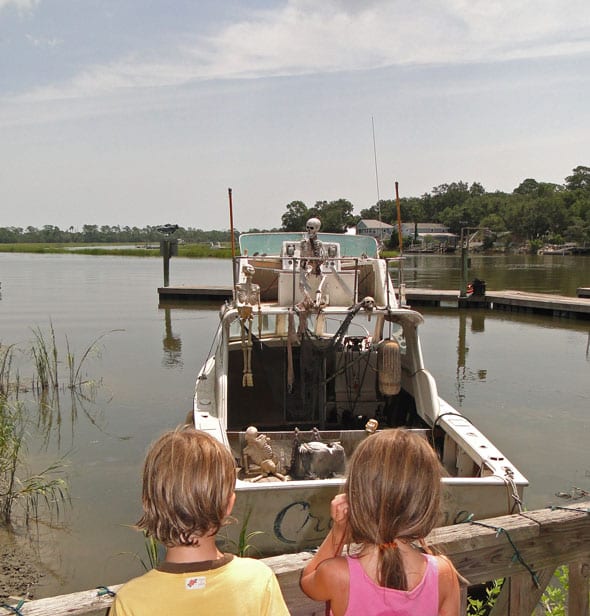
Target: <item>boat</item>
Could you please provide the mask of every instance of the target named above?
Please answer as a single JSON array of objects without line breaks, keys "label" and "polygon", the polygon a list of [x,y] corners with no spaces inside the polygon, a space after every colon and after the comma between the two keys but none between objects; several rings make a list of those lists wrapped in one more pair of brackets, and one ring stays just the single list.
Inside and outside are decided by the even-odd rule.
[{"label": "boat", "polygon": [[209,354],[196,379],[192,419],[196,427],[211,433],[231,449],[237,466],[235,517],[239,523],[224,528],[220,535],[225,548],[244,548],[245,536],[259,555],[269,556],[317,547],[330,527],[329,502],[343,487],[347,461],[358,443],[388,426],[419,430],[438,452],[445,470],[443,481],[444,503],[442,525],[510,513],[519,509],[527,479],[469,420],[439,396],[435,380],[424,364],[418,332],[424,317],[405,303],[402,260],[380,258],[376,240],[369,236],[320,233],[320,220],[310,219],[304,232],[245,233],[239,237],[239,255],[234,258],[233,298],[221,307],[218,328]]},{"label": "boat", "polygon": [[575,253],[577,248],[577,243],[565,243],[560,245],[554,244],[548,244],[544,245],[541,249],[539,249],[537,254],[542,255],[571,255]]}]

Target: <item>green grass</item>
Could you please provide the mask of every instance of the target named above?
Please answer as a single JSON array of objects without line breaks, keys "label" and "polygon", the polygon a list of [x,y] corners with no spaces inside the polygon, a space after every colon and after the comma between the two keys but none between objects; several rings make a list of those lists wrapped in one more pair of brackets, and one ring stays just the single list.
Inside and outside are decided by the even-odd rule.
[{"label": "green grass", "polygon": [[[109,256],[156,257],[161,257],[159,248],[124,248],[126,247],[108,249],[96,244],[90,244],[70,243],[66,244],[34,243],[15,243],[13,244],[0,244],[0,252],[46,254],[75,254]],[[231,248],[227,247],[215,249],[205,244],[181,244],[178,248],[178,256],[188,258],[231,258]]]}]

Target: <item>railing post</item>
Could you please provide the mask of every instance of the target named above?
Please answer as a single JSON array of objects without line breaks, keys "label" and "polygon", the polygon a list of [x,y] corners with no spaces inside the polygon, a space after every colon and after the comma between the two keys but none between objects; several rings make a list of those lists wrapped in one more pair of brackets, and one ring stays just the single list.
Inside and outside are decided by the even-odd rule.
[{"label": "railing post", "polygon": [[590,588],[589,584],[590,570],[590,560],[583,560],[569,563],[569,583],[568,606],[568,613],[572,616],[586,616],[590,615],[589,596]]}]

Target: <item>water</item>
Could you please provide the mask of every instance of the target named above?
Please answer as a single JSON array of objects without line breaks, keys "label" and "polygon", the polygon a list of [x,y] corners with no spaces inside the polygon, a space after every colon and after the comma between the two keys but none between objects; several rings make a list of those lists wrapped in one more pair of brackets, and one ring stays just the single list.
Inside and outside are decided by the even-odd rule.
[{"label": "water", "polygon": [[[502,255],[492,256],[475,254],[470,257],[469,279],[478,278],[486,282],[487,290],[514,290],[575,296],[577,287],[590,285],[590,257],[584,257],[561,255]],[[441,289],[459,289],[461,282],[461,258],[457,255],[407,255],[403,265],[404,279],[408,286]]]},{"label": "water", "polygon": [[[35,326],[48,333],[51,322],[63,358],[66,337],[77,359],[98,336],[101,355],[91,354],[84,367],[90,377],[101,380],[95,400],[72,403],[67,389],[60,394],[61,415],[40,435],[32,434],[29,451],[33,471],[62,454],[71,462],[67,470],[73,503],[63,519],[44,522],[35,529],[40,559],[46,574],[34,591],[36,596],[49,596],[123,581],[142,572],[138,557],[145,558],[142,537],[128,527],[139,518],[140,469],[147,445],[164,430],[182,422],[191,407],[195,374],[207,355],[218,319],[218,303],[159,309],[157,290],[163,279],[162,260],[105,256],[0,254],[0,341],[29,349]],[[437,380],[440,394],[469,417],[532,482],[525,496],[528,509],[560,501],[554,494],[576,486],[590,491],[589,428],[586,416],[590,394],[589,322],[507,313],[427,309],[421,332],[425,362]],[[473,256],[470,276],[485,279],[489,289],[517,289],[575,295],[576,287],[590,285],[590,257],[534,256],[495,257]],[[404,277],[410,287],[459,288],[460,260],[454,256],[415,255],[404,261]],[[170,284],[221,284],[231,282],[231,263],[220,260],[189,260],[177,258],[171,261]],[[32,374],[25,354],[20,360],[23,379]]]}]

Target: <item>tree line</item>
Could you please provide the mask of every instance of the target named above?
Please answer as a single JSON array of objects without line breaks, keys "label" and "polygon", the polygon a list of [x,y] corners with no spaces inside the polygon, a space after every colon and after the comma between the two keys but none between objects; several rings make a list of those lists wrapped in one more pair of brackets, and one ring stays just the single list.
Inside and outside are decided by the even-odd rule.
[{"label": "tree line", "polygon": [[[56,226],[50,225],[45,225],[40,229],[30,226],[25,228],[15,227],[0,228],[0,243],[99,243],[111,244],[118,243],[126,243],[139,245],[159,242],[164,236],[156,226],[147,226],[143,228],[126,226],[92,225],[83,225],[82,230],[77,230],[73,227],[63,230]],[[186,228],[180,227],[173,237],[181,237],[184,241],[192,243],[214,243],[229,242],[231,238],[230,230],[212,231],[205,231],[200,229]]]},{"label": "tree line", "polygon": [[[403,222],[438,222],[446,225],[452,233],[460,233],[462,227],[486,227],[496,234],[508,234],[516,240],[535,242],[562,243],[566,241],[590,244],[590,166],[577,166],[561,185],[527,178],[510,193],[498,191],[488,193],[479,182],[468,183],[461,181],[438,185],[420,197],[405,197],[400,199],[401,218]],[[39,229],[30,226],[25,229],[17,227],[0,228],[0,243],[146,243],[159,241],[163,237],[156,227],[144,227],[83,225],[82,230],[71,228],[64,230],[52,225],[46,225]],[[397,220],[397,203],[393,200],[381,200],[355,215],[353,203],[343,198],[332,201],[318,201],[311,207],[298,200],[290,202],[281,218],[281,231],[303,231],[309,217],[320,217],[324,232],[343,232],[357,224],[360,219],[374,219],[394,225]],[[212,231],[180,227],[175,235],[191,243],[228,242],[231,238],[230,230]],[[394,233],[391,240],[395,244],[398,235]]]},{"label": "tree line", "polygon": [[[403,222],[437,222],[448,226],[450,232],[460,234],[462,227],[486,227],[496,235],[508,234],[515,240],[552,243],[575,242],[590,245],[590,167],[577,166],[565,180],[563,185],[526,179],[510,193],[498,191],[488,193],[480,183],[474,181],[471,185],[462,181],[439,185],[420,197],[400,198],[401,218]],[[288,204],[282,218],[283,229],[291,231],[304,229],[307,218],[317,216],[322,220],[322,230],[328,232],[342,232],[354,225],[361,219],[375,219],[393,225],[397,224],[397,203],[393,200],[381,200],[371,207],[361,210],[359,216],[354,216],[352,204],[344,199],[330,202],[319,201],[310,209],[301,201],[294,201]],[[392,243],[397,243],[397,233],[392,234]]]}]

